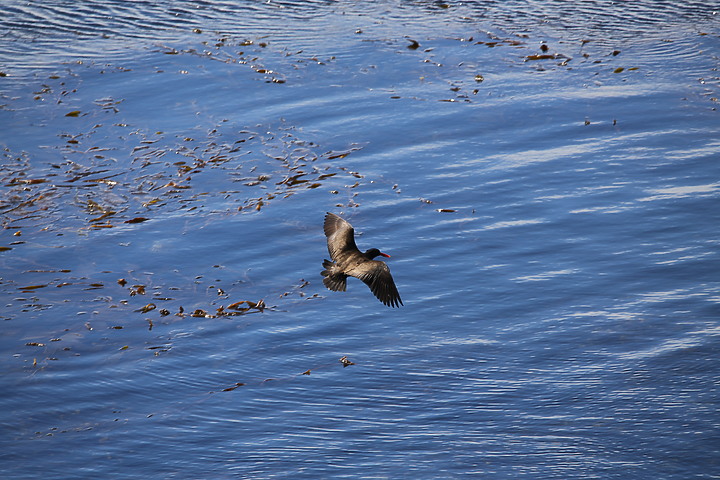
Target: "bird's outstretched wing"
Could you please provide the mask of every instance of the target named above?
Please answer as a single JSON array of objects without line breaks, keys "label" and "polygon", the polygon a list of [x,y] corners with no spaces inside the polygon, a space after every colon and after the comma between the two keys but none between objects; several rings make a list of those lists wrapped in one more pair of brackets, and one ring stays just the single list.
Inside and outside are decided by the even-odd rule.
[{"label": "bird's outstretched wing", "polygon": [[384,262],[372,260],[361,264],[346,272],[346,273],[363,281],[371,290],[374,295],[384,304],[391,307],[398,307],[403,304],[398,291],[388,267]]},{"label": "bird's outstretched wing", "polygon": [[354,230],[351,224],[335,214],[328,212],[325,218],[324,225],[324,232],[327,238],[328,250],[332,260],[337,262],[337,254],[344,251],[359,251],[355,243],[354,236]]}]

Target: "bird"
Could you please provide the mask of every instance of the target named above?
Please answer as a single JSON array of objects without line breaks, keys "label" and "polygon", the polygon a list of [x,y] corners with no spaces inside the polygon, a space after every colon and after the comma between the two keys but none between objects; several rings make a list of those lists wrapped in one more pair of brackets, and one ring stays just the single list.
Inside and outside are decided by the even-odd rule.
[{"label": "bird", "polygon": [[375,247],[361,253],[356,244],[354,238],[354,229],[350,223],[337,215],[327,212],[324,221],[324,232],[327,238],[327,245],[331,260],[325,259],[323,263],[325,270],[321,272],[324,284],[330,291],[346,291],[348,275],[357,278],[364,282],[381,302],[387,306],[395,308],[403,304],[387,263],[373,259],[378,256],[390,258],[390,255],[383,253]]}]

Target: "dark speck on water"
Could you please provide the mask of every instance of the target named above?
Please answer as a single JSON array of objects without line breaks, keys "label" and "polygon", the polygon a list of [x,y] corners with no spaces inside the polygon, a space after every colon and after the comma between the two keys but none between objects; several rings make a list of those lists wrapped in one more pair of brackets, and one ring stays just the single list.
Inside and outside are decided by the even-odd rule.
[{"label": "dark speck on water", "polygon": [[[0,413],[3,478],[110,478],[283,478],[712,479],[718,476],[720,305],[720,144],[718,52],[720,18],[709,2],[405,2],[229,1],[83,2],[51,0],[0,4],[0,299],[2,387]],[[327,252],[322,218],[328,210],[353,223],[358,245],[387,247],[404,308],[387,309],[357,280],[341,294],[327,290],[318,272]],[[374,292],[393,307],[401,304],[386,284]]]}]

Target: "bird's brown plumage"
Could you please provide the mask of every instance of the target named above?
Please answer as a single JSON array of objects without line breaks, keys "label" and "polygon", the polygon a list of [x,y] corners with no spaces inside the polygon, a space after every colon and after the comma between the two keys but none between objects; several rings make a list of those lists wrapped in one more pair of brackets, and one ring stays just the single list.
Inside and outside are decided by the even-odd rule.
[{"label": "bird's brown plumage", "polygon": [[326,259],[323,263],[323,282],[327,288],[333,291],[346,291],[346,277],[351,276],[359,279],[368,285],[374,295],[384,304],[391,307],[398,307],[403,304],[387,265],[381,261],[373,260],[377,255],[389,256],[374,248],[362,253],[357,247],[354,238],[354,230],[351,224],[333,213],[327,213],[324,223],[324,231],[327,238],[328,250],[332,261]]}]

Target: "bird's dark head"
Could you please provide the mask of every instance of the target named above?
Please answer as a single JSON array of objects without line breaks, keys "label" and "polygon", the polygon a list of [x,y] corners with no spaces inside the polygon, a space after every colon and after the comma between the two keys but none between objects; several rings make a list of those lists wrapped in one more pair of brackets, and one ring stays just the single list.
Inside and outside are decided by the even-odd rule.
[{"label": "bird's dark head", "polygon": [[372,248],[363,253],[365,257],[371,260],[378,256],[382,256],[390,259],[390,255],[381,252],[376,248]]}]

